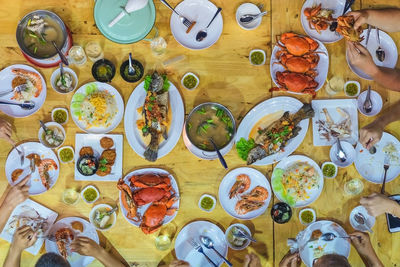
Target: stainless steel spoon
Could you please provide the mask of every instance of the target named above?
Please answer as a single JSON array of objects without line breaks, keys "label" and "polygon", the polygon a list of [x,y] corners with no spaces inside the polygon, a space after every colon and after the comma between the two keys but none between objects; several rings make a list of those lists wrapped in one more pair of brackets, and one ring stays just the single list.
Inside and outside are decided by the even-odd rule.
[{"label": "stainless steel spoon", "polygon": [[341,139],[337,138],[337,150],[336,155],[338,159],[342,162],[345,162],[347,160],[347,156],[343,149],[341,145],[340,140]]},{"label": "stainless steel spoon", "polygon": [[205,38],[207,37],[207,30],[219,13],[221,12],[222,8],[219,7],[214,16],[209,23],[206,28],[198,32],[196,36],[196,41],[200,42]]},{"label": "stainless steel spoon", "polygon": [[132,65],[132,57],[130,52],[129,54],[129,63],[128,70],[128,74],[132,76],[133,75],[135,74],[135,70],[133,66]]},{"label": "stainless steel spoon", "polygon": [[321,240],[326,241],[331,241],[335,239],[336,238],[342,238],[347,239],[351,237],[349,236],[337,236],[333,233],[327,232],[329,233],[324,233],[320,238]]},{"label": "stainless steel spoon", "polygon": [[5,101],[0,101],[0,104],[5,105],[14,105],[19,106],[23,109],[26,110],[30,110],[34,108],[35,107],[35,103],[32,101],[25,101],[22,103],[9,102]]},{"label": "stainless steel spoon", "polygon": [[379,32],[380,30],[377,28],[376,28],[378,44],[378,47],[376,51],[376,55],[379,61],[382,62],[385,60],[385,52],[380,45],[380,41]]},{"label": "stainless steel spoon", "polygon": [[224,158],[220,152],[220,151],[215,143],[212,138],[209,138],[209,139],[213,146],[223,167],[226,169],[228,169],[227,163],[226,162]]},{"label": "stainless steel spoon", "polygon": [[366,224],[366,220],[363,214],[361,213],[356,213],[354,216],[355,221],[359,224],[365,226],[368,232],[373,233],[373,232],[370,227]]},{"label": "stainless steel spoon", "polygon": [[369,84],[368,88],[367,95],[365,100],[363,104],[363,108],[366,114],[370,113],[372,110],[372,102],[370,96],[371,91],[371,87]]},{"label": "stainless steel spoon", "polygon": [[218,255],[218,256],[224,260],[227,265],[232,266],[233,266],[232,263],[231,263],[222,255],[215,249],[213,242],[209,237],[205,236],[200,236],[200,239],[202,243],[207,249],[211,249],[215,251]]},{"label": "stainless steel spoon", "polygon": [[258,241],[256,240],[249,235],[248,234],[237,227],[234,227],[234,230],[232,232],[233,236],[241,238],[244,238],[249,240],[255,243],[256,242]]},{"label": "stainless steel spoon", "polygon": [[263,15],[267,14],[267,11],[265,11],[255,15],[251,14],[246,14],[241,16],[240,19],[239,19],[242,24],[248,24],[252,22],[260,17],[265,16]]},{"label": "stainless steel spoon", "polygon": [[69,63],[66,57],[65,56],[60,50],[57,46],[55,42],[53,40],[52,43],[56,50],[58,54],[59,55],[62,62],[63,63],[67,66],[69,65]]}]

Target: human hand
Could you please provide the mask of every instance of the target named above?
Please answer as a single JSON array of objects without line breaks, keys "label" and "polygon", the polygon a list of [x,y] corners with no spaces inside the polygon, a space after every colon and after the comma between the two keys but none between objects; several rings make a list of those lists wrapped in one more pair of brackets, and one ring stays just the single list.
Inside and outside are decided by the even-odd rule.
[{"label": "human hand", "polygon": [[364,148],[369,149],[377,143],[379,142],[382,137],[384,128],[384,125],[382,125],[380,120],[378,119],[368,125],[364,127],[360,130],[360,142],[363,146]]},{"label": "human hand", "polygon": [[14,143],[14,142],[11,138],[12,131],[11,124],[7,121],[1,118],[0,119],[0,138],[6,140],[6,141]]},{"label": "human hand", "polygon": [[373,193],[370,196],[361,198],[360,203],[360,204],[364,206],[370,215],[376,217],[384,213],[388,213],[393,214],[395,209],[399,206],[397,202],[382,194]]},{"label": "human hand", "polygon": [[29,186],[26,185],[27,181],[32,177],[28,174],[24,179],[14,186],[8,191],[3,203],[2,206],[13,209],[19,204],[26,200],[29,196]]},{"label": "human hand", "polygon": [[190,267],[190,264],[188,262],[180,260],[173,260],[169,265],[169,267]]},{"label": "human hand", "polygon": [[360,255],[363,256],[368,255],[376,253],[375,252],[373,248],[371,243],[369,234],[362,232],[357,231],[349,235],[352,243],[355,248]]},{"label": "human hand", "polygon": [[368,10],[359,10],[357,11],[352,11],[347,13],[346,15],[355,17],[354,18],[355,22],[354,26],[353,26],[355,30],[358,30],[363,24],[367,24],[368,23],[368,19],[369,15]]},{"label": "human hand", "polygon": [[75,240],[70,244],[71,251],[76,252],[82,255],[87,256],[91,256],[96,258],[102,249],[96,242],[89,238],[82,236],[75,238]]},{"label": "human hand", "polygon": [[295,267],[300,266],[301,261],[300,256],[298,252],[292,254],[289,250],[288,252],[281,261],[279,265],[279,267]]},{"label": "human hand", "polygon": [[15,231],[11,245],[12,249],[16,249],[15,250],[20,252],[29,247],[30,247],[36,242],[37,238],[37,233],[34,232],[30,226],[26,225],[20,227]]},{"label": "human hand", "polygon": [[361,70],[365,73],[369,75],[371,75],[375,72],[377,67],[374,62],[372,57],[368,50],[362,45],[358,43],[346,41],[346,47],[348,58],[351,64]]},{"label": "human hand", "polygon": [[252,253],[250,254],[245,255],[245,259],[243,265],[243,267],[261,267],[261,263],[259,258],[256,254]]}]

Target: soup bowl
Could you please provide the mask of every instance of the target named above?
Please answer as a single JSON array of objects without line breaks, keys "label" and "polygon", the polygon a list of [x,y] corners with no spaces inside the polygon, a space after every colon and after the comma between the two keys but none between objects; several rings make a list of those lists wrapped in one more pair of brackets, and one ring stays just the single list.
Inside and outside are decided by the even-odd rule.
[{"label": "soup bowl", "polygon": [[60,26],[62,34],[61,44],[62,44],[59,48],[60,50],[66,46],[68,33],[66,27],[64,23],[59,16],[52,12],[47,10],[36,10],[27,14],[19,21],[16,32],[16,38],[19,46],[22,51],[27,55],[35,59],[46,59],[54,57],[57,53],[56,51],[45,56],[39,56],[31,52],[25,44],[24,41],[25,30],[29,21],[36,15],[42,17],[48,17],[56,22]]},{"label": "soup bowl", "polygon": [[[218,103],[212,102],[205,102],[195,107],[189,114],[186,119],[185,124],[183,131],[183,136],[184,142],[189,151],[196,156],[200,158],[210,160],[217,159],[218,157],[217,153],[216,153],[215,149],[210,149],[212,150],[202,148],[198,146],[189,133],[190,127],[191,129],[190,123],[193,116],[200,110],[207,107],[214,107],[218,109],[223,110],[226,115],[228,116],[232,123],[232,130],[230,140],[225,144],[221,147],[219,149],[222,155],[227,154],[231,149],[233,147],[234,139],[236,132],[236,124],[235,119],[229,109],[222,105]],[[215,140],[215,136],[208,136]]]}]

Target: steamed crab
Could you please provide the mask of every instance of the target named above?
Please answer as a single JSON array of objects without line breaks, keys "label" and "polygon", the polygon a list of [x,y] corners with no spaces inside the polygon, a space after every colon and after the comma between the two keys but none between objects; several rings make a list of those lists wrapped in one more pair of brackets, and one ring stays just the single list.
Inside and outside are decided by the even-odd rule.
[{"label": "steamed crab", "polygon": [[298,93],[311,94],[314,98],[316,94],[315,90],[318,86],[318,84],[313,77],[303,74],[299,73],[295,73],[287,71],[281,72],[278,71],[276,74],[276,80],[280,87],[274,87],[269,90],[272,91],[289,91]]},{"label": "steamed crab", "polygon": [[315,29],[320,34],[322,30],[326,30],[334,19],[333,20],[332,13],[333,15],[333,10],[326,9],[322,9],[321,4],[322,6],[321,2],[319,5],[307,8],[304,9],[304,14],[306,17],[308,21],[310,29]]},{"label": "steamed crab", "polygon": [[353,42],[360,42],[365,38],[360,36],[361,32],[362,34],[362,30],[360,27],[357,31],[354,27],[355,20],[353,16],[341,16],[337,18],[337,21],[338,25],[336,31],[340,34],[347,40]]}]

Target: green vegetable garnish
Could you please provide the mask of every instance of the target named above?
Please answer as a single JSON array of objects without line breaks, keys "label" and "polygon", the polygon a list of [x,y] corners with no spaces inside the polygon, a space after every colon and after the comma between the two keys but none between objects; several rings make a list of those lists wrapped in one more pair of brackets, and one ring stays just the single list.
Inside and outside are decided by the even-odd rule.
[{"label": "green vegetable garnish", "polygon": [[248,140],[244,139],[246,138],[241,138],[236,144],[236,149],[240,158],[244,160],[247,160],[248,154],[252,148],[253,149],[256,145],[255,142],[252,138]]}]

